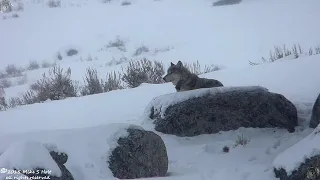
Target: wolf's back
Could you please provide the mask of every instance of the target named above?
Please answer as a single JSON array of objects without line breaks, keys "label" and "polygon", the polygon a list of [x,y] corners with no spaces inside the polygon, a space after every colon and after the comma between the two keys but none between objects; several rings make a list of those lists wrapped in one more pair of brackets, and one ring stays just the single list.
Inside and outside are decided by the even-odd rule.
[{"label": "wolf's back", "polygon": [[220,87],[224,85],[219,81],[214,79],[199,78],[199,79],[201,86],[200,88],[207,88],[216,87]]}]

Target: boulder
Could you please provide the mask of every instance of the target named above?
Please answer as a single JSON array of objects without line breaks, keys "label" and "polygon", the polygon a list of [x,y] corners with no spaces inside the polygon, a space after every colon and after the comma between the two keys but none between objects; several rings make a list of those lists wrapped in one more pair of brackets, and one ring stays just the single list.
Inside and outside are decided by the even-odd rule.
[{"label": "boulder", "polygon": [[171,134],[179,136],[196,136],[202,134],[208,134],[217,133],[223,131],[235,130],[241,127],[250,128],[281,128],[286,129],[290,132],[294,132],[295,128],[298,124],[297,111],[296,107],[290,101],[280,94],[270,92],[265,88],[258,86],[243,86],[241,87],[219,87],[200,89],[163,95],[155,98],[148,105],[144,114],[148,120],[152,120],[155,125],[155,130],[167,134]]},{"label": "boulder", "polygon": [[315,128],[319,125],[320,121],[320,94],[319,94],[313,106],[311,118],[309,126],[311,128]]},{"label": "boulder", "polygon": [[311,134],[291,147],[280,154],[276,157],[273,163],[275,177],[281,180],[320,180],[320,147],[319,143],[320,139],[320,130],[319,125]]},{"label": "boulder", "polygon": [[121,179],[132,179],[136,178],[157,177],[165,176],[167,172],[168,168],[168,159],[166,147],[161,137],[153,132],[144,130],[141,128],[127,128],[128,136],[124,137],[120,137],[117,142],[118,146],[112,151],[108,161],[110,169],[115,177]]},{"label": "boulder", "polygon": [[[64,180],[74,180],[72,175],[64,165],[67,161],[67,154],[51,151],[50,153],[42,143],[30,141],[24,142],[18,142],[12,143],[10,147],[0,156],[0,166],[5,168],[9,170],[13,170],[32,179],[43,178],[43,179]],[[6,174],[9,176],[10,174]]]}]

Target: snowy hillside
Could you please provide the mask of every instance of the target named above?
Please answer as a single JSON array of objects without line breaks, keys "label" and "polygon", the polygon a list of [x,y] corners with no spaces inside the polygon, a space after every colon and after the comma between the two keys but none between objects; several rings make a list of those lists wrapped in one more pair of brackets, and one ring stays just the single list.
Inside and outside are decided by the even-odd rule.
[{"label": "snowy hillside", "polygon": [[[98,137],[109,137],[111,132],[108,128],[109,123],[127,123],[141,126],[156,133],[162,137],[167,148],[169,159],[168,177],[150,179],[191,180],[196,179],[275,180],[273,169],[273,161],[278,155],[310,134],[313,130],[307,127],[310,119],[312,106],[320,91],[319,69],[320,65],[320,26],[318,22],[320,1],[316,0],[284,0],[280,1],[252,0],[243,0],[240,4],[227,6],[213,6],[211,0],[130,0],[130,5],[123,5],[123,1],[113,0],[109,2],[96,0],[61,0],[61,7],[49,8],[47,0],[16,0],[12,2],[14,8],[13,12],[0,14],[0,84],[10,80],[11,84],[4,88],[5,98],[20,97],[35,82],[55,64],[72,71],[71,78],[82,83],[88,66],[97,69],[99,78],[105,78],[107,72],[119,71],[128,66],[128,61],[144,58],[163,62],[165,67],[180,60],[187,63],[198,61],[202,65],[219,65],[220,70],[203,74],[199,76],[219,80],[226,86],[262,86],[273,92],[281,94],[294,103],[298,110],[299,126],[294,133],[289,133],[285,130],[242,128],[238,130],[186,138],[163,134],[155,131],[143,118],[143,113],[148,104],[154,97],[175,92],[174,86],[170,83],[157,84],[143,83],[139,87],[114,90],[104,93],[14,107],[0,112],[0,154],[13,147],[19,142],[34,141],[57,145],[70,155],[66,166],[77,180],[112,179],[103,161],[105,156],[106,142]],[[284,44],[290,51],[294,44],[299,44],[303,50],[296,59],[293,54],[272,62],[263,63],[261,58],[270,59],[269,51],[274,52],[274,45],[282,48]],[[229,153],[222,153],[223,146],[232,147],[240,134],[250,139],[248,145],[231,148]],[[11,64],[24,69],[20,75],[8,77],[4,70]],[[30,69],[30,62],[36,62],[40,67]],[[11,155],[6,153],[2,160],[6,160]],[[260,64],[252,67],[249,62]]]}]

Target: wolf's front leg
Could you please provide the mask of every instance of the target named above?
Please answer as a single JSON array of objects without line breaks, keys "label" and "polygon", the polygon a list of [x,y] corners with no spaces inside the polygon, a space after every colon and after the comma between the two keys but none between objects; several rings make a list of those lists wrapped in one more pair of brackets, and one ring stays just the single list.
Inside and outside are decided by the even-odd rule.
[{"label": "wolf's front leg", "polygon": [[176,91],[179,92],[181,88],[182,84],[182,83],[181,79],[180,81],[178,81],[175,87]]}]

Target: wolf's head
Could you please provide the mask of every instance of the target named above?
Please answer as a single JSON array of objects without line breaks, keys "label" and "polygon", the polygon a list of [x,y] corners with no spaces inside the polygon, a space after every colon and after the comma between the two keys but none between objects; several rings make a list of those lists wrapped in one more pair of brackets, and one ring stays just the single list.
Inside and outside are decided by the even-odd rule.
[{"label": "wolf's head", "polygon": [[177,61],[179,62],[177,64],[173,64],[171,61],[171,66],[168,68],[167,73],[163,78],[164,81],[167,82],[172,82],[175,86],[179,80],[187,78],[187,77],[190,73],[190,71],[185,67],[183,65],[181,61]]}]

